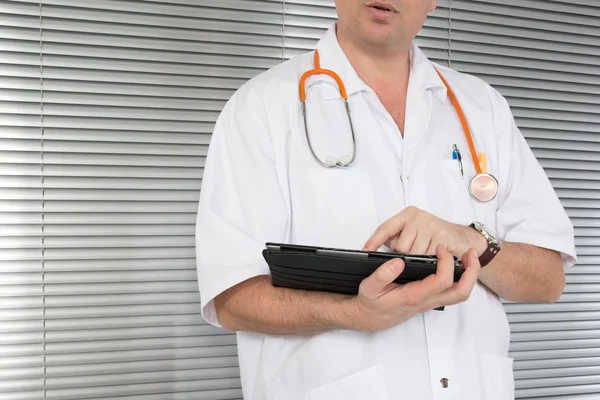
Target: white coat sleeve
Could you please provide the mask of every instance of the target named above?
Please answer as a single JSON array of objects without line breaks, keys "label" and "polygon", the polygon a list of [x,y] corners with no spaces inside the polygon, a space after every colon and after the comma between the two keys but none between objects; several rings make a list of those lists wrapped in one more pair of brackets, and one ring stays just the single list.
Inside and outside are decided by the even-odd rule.
[{"label": "white coat sleeve", "polygon": [[507,102],[497,91],[493,90],[495,123],[499,127],[498,138],[499,182],[500,186],[497,216],[497,234],[503,241],[525,243],[560,252],[564,269],[574,265],[576,261],[573,226],[546,174],[516,124]]},{"label": "white coat sleeve", "polygon": [[237,92],[226,105],[217,120],[210,144],[204,171],[197,216],[196,233],[196,260],[202,315],[208,323],[220,327],[214,307],[214,298],[224,291],[252,277],[269,274],[268,267],[261,254],[266,242],[283,241],[287,227],[288,213],[275,165],[273,149],[262,104],[257,95],[250,99],[246,90],[243,95]]}]

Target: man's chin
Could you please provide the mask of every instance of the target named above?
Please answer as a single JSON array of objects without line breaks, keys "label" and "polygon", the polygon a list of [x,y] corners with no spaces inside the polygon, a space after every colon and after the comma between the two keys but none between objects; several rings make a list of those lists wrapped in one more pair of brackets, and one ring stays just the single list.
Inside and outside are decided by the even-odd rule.
[{"label": "man's chin", "polygon": [[397,30],[390,26],[383,26],[373,23],[363,25],[362,33],[363,41],[371,46],[374,46],[384,48],[397,46],[402,40],[402,39]]}]

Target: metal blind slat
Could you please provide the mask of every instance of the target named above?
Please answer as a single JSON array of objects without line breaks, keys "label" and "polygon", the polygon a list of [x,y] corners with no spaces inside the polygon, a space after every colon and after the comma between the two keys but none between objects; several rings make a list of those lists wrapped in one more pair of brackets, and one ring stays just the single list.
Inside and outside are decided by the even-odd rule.
[{"label": "metal blind slat", "polygon": [[194,362],[206,362],[202,360],[221,358],[227,359],[233,357],[237,357],[237,346],[233,345],[213,343],[213,345],[198,347],[182,347],[158,348],[154,349],[113,351],[110,350],[97,352],[49,354],[46,360],[46,365],[51,366],[65,366],[69,368],[76,365],[84,368],[93,360],[97,363],[114,365],[124,363],[144,362],[149,363],[156,362],[162,360],[191,360]]},{"label": "metal blind slat", "polygon": [[81,365],[47,366],[47,377],[68,378],[71,380],[76,377],[88,375],[101,375],[108,376],[116,374],[150,372],[164,372],[172,370],[201,370],[217,368],[238,368],[238,362],[237,356],[212,357],[191,359],[187,358],[175,359],[164,359],[144,361],[138,361],[107,363],[90,363]]},{"label": "metal blind slat", "polygon": [[[528,379],[539,379],[534,383],[538,385],[543,382],[540,378],[546,377],[559,378],[574,378],[589,377],[589,379],[597,379],[590,376],[591,375],[597,375],[600,370],[600,366],[591,366],[587,367],[583,366],[584,367],[558,368],[532,369],[524,371],[516,371],[515,374],[518,378],[523,380]],[[559,380],[557,385],[564,385],[564,383]]]},{"label": "metal blind slat", "polygon": [[47,348],[50,343],[67,343],[86,341],[126,340],[148,338],[160,339],[183,336],[196,336],[227,335],[217,328],[210,325],[175,325],[175,328],[171,326],[159,327],[145,327],[115,328],[97,329],[93,331],[77,330],[51,331],[46,333]]},{"label": "metal blind slat", "polygon": [[91,341],[73,342],[63,341],[46,343],[47,358],[50,359],[55,355],[64,357],[60,359],[71,360],[71,355],[79,360],[84,354],[99,352],[132,351],[138,351],[168,349],[179,349],[195,347],[229,346],[236,345],[235,337],[231,335],[217,334],[219,335],[193,336],[178,335],[152,337],[130,338],[125,338],[118,340],[102,340],[98,339]]},{"label": "metal blind slat", "polygon": [[113,307],[126,307],[130,305],[142,306],[144,305],[169,307],[171,303],[185,309],[187,303],[196,303],[200,300],[197,292],[190,292],[164,293],[139,293],[135,296],[131,296],[126,294],[90,295],[79,295],[53,296],[47,299],[46,304],[48,314],[57,313],[55,314],[60,315],[62,311],[54,309],[60,307],[69,307],[75,304],[85,309],[87,307],[91,309],[91,313],[97,307],[106,311],[107,313],[111,311]]},{"label": "metal blind slat", "polygon": [[116,271],[86,271],[76,272],[72,271],[56,272],[47,272],[44,277],[46,284],[65,283],[93,283],[97,282],[101,283],[116,282],[151,282],[174,281],[189,281],[194,279],[194,275],[196,275],[196,271],[192,269],[182,270],[171,269],[167,270],[150,270],[128,271],[124,270]]},{"label": "metal blind slat", "polygon": [[559,387],[547,387],[528,389],[517,389],[515,394],[521,398],[526,398],[529,396],[534,396],[540,398],[550,398],[559,395],[565,395],[593,393],[597,395],[600,390],[600,384],[594,384],[592,385],[575,385]]},{"label": "metal blind slat", "polygon": [[0,393],[0,400],[43,400],[43,390],[36,390],[34,391],[26,391],[6,393]]},{"label": "metal blind slat", "polygon": [[[571,370],[575,370],[579,368],[585,368],[588,366],[597,367],[598,363],[598,357],[583,357],[579,358],[568,358],[564,359],[542,360],[515,361],[514,366],[515,372],[518,371],[523,374],[529,374],[529,371],[539,369],[543,370],[546,369],[555,369],[558,371],[564,370],[566,374]],[[538,371],[531,373],[534,375],[538,375]]]},{"label": "metal blind slat", "polygon": [[77,388],[88,388],[94,391],[100,391],[108,386],[127,385],[170,382],[170,383],[188,381],[204,381],[212,382],[221,379],[234,378],[239,375],[239,367],[216,367],[205,369],[178,369],[172,366],[171,369],[166,371],[144,371],[136,373],[104,374],[99,374],[95,372],[90,377],[82,376],[75,376],[59,377],[48,375],[46,380],[46,384],[49,391],[53,390]]},{"label": "metal blind slat", "polygon": [[[169,393],[170,400],[237,400],[242,398],[242,393],[241,389],[217,389],[215,390],[189,391],[173,393]],[[164,394],[145,394],[143,395],[122,396],[110,397],[103,397],[96,400],[164,400]]]},{"label": "metal blind slat", "polygon": [[198,390],[209,390],[239,388],[239,378],[226,378],[224,379],[216,379],[177,381],[170,381],[167,389],[164,382],[154,383],[146,383],[126,384],[118,386],[104,386],[85,388],[53,389],[47,391],[47,399],[58,400],[96,399],[95,398],[105,399],[111,396],[136,395],[149,395],[153,394],[179,392]]},{"label": "metal blind slat", "polygon": [[[118,211],[114,213],[107,212],[99,213],[91,213],[84,218],[82,215],[65,213],[53,213],[46,215],[46,221],[50,224],[120,224],[126,216]],[[186,213],[181,212],[163,213],[159,211],[152,213],[144,209],[143,212],[126,214],[127,219],[130,224],[161,224],[165,225],[174,224],[193,224],[190,220],[193,215],[193,211]],[[0,216],[4,215],[0,212]]]},{"label": "metal blind slat", "polygon": [[[66,307],[46,307],[45,313],[46,319],[74,319],[120,317],[162,315],[193,315],[199,312],[199,302],[185,303],[177,303],[174,302],[166,304],[149,304],[145,305],[141,304],[125,306],[118,305],[116,306],[88,306]],[[41,314],[41,310],[37,311]]]}]

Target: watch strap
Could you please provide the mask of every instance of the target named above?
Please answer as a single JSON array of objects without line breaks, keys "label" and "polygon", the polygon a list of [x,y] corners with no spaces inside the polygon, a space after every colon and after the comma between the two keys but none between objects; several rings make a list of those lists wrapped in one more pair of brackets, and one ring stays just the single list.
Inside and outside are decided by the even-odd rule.
[{"label": "watch strap", "polygon": [[488,243],[486,250],[480,255],[479,260],[481,267],[483,267],[489,264],[494,258],[498,253],[500,249],[496,246],[490,243]]},{"label": "watch strap", "polygon": [[499,246],[492,241],[489,233],[485,230],[481,224],[474,222],[469,226],[479,232],[486,239],[487,243],[487,247],[484,252],[480,255],[479,260],[481,267],[483,267],[489,264],[499,252],[501,250],[501,246]]}]

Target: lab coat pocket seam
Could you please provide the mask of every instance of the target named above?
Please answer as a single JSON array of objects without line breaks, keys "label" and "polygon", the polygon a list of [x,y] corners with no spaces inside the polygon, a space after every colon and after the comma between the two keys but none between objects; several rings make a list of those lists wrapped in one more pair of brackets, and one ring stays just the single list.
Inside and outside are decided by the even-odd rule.
[{"label": "lab coat pocket seam", "polygon": [[[440,161],[440,168],[443,175],[443,182],[446,188],[446,192],[449,197],[449,203],[451,204],[453,211],[452,216],[453,220],[449,222],[465,224],[472,222],[473,212],[471,198],[465,196],[469,189],[465,182],[467,178],[466,177],[461,177],[461,172],[458,160],[453,160],[445,159]],[[467,171],[464,172],[466,175]]]},{"label": "lab coat pocket seam", "polygon": [[315,387],[300,395],[281,395],[275,396],[275,400],[360,400],[364,399],[375,400],[389,400],[388,393],[386,386],[383,368],[380,364],[376,364],[341,378]]},{"label": "lab coat pocket seam", "polygon": [[512,358],[491,354],[480,354],[482,380],[484,388],[485,400],[514,400],[514,393],[515,387],[514,383],[513,360]]}]

